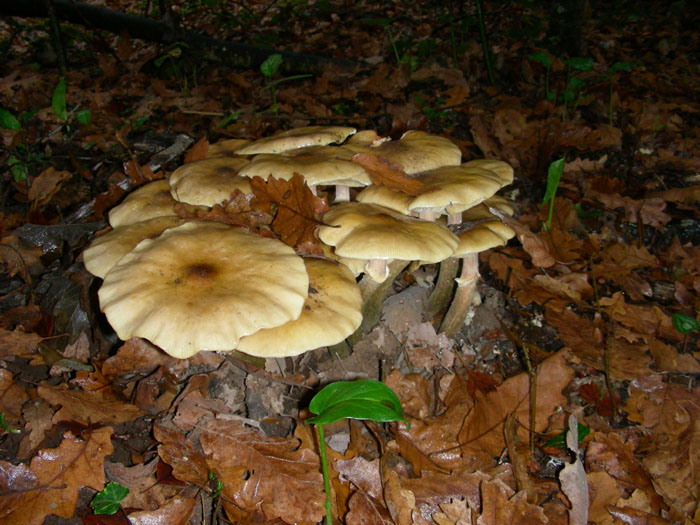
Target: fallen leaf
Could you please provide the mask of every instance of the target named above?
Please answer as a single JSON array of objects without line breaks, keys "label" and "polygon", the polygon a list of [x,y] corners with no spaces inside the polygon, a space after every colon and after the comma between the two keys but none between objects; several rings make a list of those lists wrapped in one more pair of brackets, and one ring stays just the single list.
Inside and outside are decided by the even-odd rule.
[{"label": "fallen leaf", "polygon": [[188,498],[177,496],[163,504],[158,510],[132,512],[128,517],[131,525],[186,525],[189,521],[199,500],[198,498]]},{"label": "fallen leaf", "polygon": [[37,389],[38,395],[53,405],[61,405],[61,409],[55,413],[52,419],[54,423],[62,421],[73,421],[86,425],[100,422],[116,424],[131,421],[143,415],[142,411],[132,404],[107,398],[104,391],[88,392],[44,385],[40,385]]},{"label": "fallen leaf", "polygon": [[430,189],[419,180],[407,176],[400,166],[374,154],[370,153],[357,153],[352,157],[352,161],[363,167],[367,172],[374,185],[380,186],[384,186],[393,191],[399,191],[414,196],[418,196]]}]

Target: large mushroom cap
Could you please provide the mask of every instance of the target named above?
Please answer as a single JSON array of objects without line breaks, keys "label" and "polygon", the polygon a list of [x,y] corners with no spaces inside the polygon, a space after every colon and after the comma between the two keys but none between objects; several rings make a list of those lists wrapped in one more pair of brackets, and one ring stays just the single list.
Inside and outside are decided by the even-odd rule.
[{"label": "large mushroom cap", "polygon": [[457,238],[446,228],[438,224],[410,217],[381,206],[361,203],[344,203],[333,208],[323,216],[324,225],[319,228],[318,236],[321,241],[335,247],[335,252],[338,256],[364,259],[385,259],[418,260],[435,263],[451,256],[457,245]]},{"label": "large mushroom cap", "polygon": [[83,253],[83,259],[86,269],[97,277],[104,278],[107,273],[122,257],[128,253],[142,240],[156,237],[161,234],[164,230],[181,224],[184,220],[178,216],[170,215],[151,219],[115,228],[110,232],[95,239],[90,246]]},{"label": "large mushroom cap", "polygon": [[385,186],[377,185],[370,185],[357,194],[356,200],[363,203],[380,205],[406,215],[411,214],[409,206],[415,197],[404,192],[395,191]]},{"label": "large mushroom cap", "polygon": [[247,158],[220,156],[206,159],[185,164],[176,169],[170,177],[170,192],[173,198],[178,201],[196,205],[213,206],[230,198],[231,193],[238,189],[244,193],[251,193],[250,180],[238,174],[240,169],[249,162]]},{"label": "large mushroom cap", "polygon": [[387,141],[374,145],[377,141],[370,146],[361,141],[348,143],[344,146],[358,153],[362,152],[374,154],[397,164],[401,166],[405,173],[412,174],[435,169],[444,166],[455,166],[461,163],[461,153],[458,147],[448,139],[421,131],[407,131],[398,141]]},{"label": "large mushroom cap", "polygon": [[237,154],[245,155],[265,153],[280,153],[284,151],[310,146],[321,145],[327,145],[333,143],[341,143],[349,136],[355,133],[356,129],[351,127],[335,126],[308,126],[284,131],[262,139],[257,140],[237,150]]},{"label": "large mushroom cap", "polygon": [[237,151],[250,143],[250,140],[242,139],[226,139],[210,144],[207,153],[209,157],[233,156],[237,155]]},{"label": "large mushroom cap", "polygon": [[235,348],[240,338],[262,329],[281,325],[298,317],[308,293],[308,278],[302,258],[296,255],[293,249],[274,239],[263,238],[241,229],[220,224],[191,222],[167,230],[156,239],[142,241],[107,274],[99,293],[100,305],[118,336],[124,340],[134,337],[145,337],[174,357],[186,358],[201,350],[226,350]]},{"label": "large mushroom cap", "polygon": [[491,219],[479,223],[468,230],[458,234],[459,240],[459,244],[455,251],[454,256],[459,257],[475,253],[479,253],[495,247],[505,245],[515,234],[514,230],[497,219]]},{"label": "large mushroom cap", "polygon": [[129,194],[122,203],[110,210],[109,215],[109,222],[112,227],[124,226],[156,217],[171,215],[175,215],[174,209],[176,202],[170,194],[170,186],[168,180],[163,179],[145,184]]},{"label": "large mushroom cap", "polygon": [[248,165],[241,169],[240,174],[249,177],[259,176],[265,180],[271,175],[278,179],[290,180],[295,173],[302,175],[309,186],[322,185],[334,185],[339,184],[354,187],[371,185],[371,180],[363,167],[352,161],[353,152],[341,146],[312,146],[288,151],[278,155],[272,154],[262,154],[255,157]]},{"label": "large mushroom cap", "polygon": [[359,288],[351,272],[344,266],[325,259],[308,258],[304,260],[309,278],[309,293],[299,318],[274,328],[264,329],[241,338],[236,349],[247,354],[262,357],[279,357],[294,356],[309,350],[338,343],[353,333],[359,326],[362,320],[362,300]]},{"label": "large mushroom cap", "polygon": [[514,178],[514,170],[509,164],[503,161],[495,159],[475,159],[465,163],[461,166],[468,168],[478,168],[487,170],[493,172],[501,181],[501,186],[505,186],[511,184]]}]

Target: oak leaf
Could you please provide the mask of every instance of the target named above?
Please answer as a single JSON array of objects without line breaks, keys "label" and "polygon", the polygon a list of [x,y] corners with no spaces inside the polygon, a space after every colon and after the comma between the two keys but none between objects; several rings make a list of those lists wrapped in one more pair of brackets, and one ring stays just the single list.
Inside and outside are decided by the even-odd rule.
[{"label": "oak leaf", "polygon": [[414,178],[408,177],[400,166],[372,153],[358,153],[353,156],[352,161],[362,166],[367,172],[374,185],[384,186],[393,191],[398,191],[415,196],[420,195],[428,190],[424,183]]},{"label": "oak leaf", "polygon": [[99,422],[117,424],[132,421],[145,414],[133,404],[108,398],[103,391],[89,392],[54,387],[46,385],[40,385],[37,389],[38,395],[53,405],[61,405],[61,409],[53,415],[53,422],[68,421],[74,421],[85,425]]}]

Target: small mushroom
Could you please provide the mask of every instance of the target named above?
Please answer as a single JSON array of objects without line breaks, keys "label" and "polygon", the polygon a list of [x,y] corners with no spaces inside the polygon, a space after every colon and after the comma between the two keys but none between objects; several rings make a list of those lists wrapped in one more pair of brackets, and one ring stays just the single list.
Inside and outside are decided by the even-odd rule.
[{"label": "small mushroom", "polygon": [[236,153],[240,155],[246,155],[266,153],[280,153],[284,151],[311,146],[322,145],[327,145],[333,143],[341,143],[349,136],[355,133],[356,129],[351,127],[333,126],[308,126],[287,130],[255,141],[237,150]]},{"label": "small mushroom", "polygon": [[362,301],[359,288],[350,270],[344,266],[325,259],[306,258],[304,261],[309,279],[309,291],[300,316],[296,320],[290,321],[277,327],[260,330],[250,335],[242,337],[237,345],[236,350],[258,357],[281,357],[294,356],[320,347],[335,345],[348,337],[359,327],[362,320]]},{"label": "small mushroom", "polygon": [[453,257],[462,259],[462,270],[457,282],[457,290],[449,308],[441,323],[439,331],[451,336],[457,333],[465,321],[473,302],[479,276],[478,267],[478,254],[493,247],[505,245],[516,233],[497,219],[485,221],[477,224],[472,228],[459,234],[459,245],[455,251]]},{"label": "small mushroom", "polygon": [[122,203],[110,210],[109,215],[109,222],[112,227],[124,226],[156,217],[171,215],[175,215],[175,209],[176,202],[170,194],[170,186],[168,180],[162,179],[141,186],[129,194]]},{"label": "small mushroom", "polygon": [[101,308],[119,337],[124,340],[134,337],[146,338],[174,357],[187,358],[201,350],[228,350],[236,347],[240,338],[265,328],[271,328],[298,318],[308,294],[308,278],[303,260],[290,247],[275,239],[260,237],[243,229],[216,223],[189,222],[165,231],[156,239],[142,241],[108,272],[98,293]]},{"label": "small mushroom", "polygon": [[239,175],[239,170],[250,162],[247,158],[222,156],[210,158],[185,164],[176,169],[171,175],[169,180],[171,196],[179,202],[210,207],[229,199],[234,190],[239,190],[244,193],[251,193],[250,179]]}]

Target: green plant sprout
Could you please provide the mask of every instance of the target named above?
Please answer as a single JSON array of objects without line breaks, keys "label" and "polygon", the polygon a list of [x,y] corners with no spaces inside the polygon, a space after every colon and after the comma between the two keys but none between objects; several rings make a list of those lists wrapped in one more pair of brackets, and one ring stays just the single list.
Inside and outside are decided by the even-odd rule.
[{"label": "green plant sprout", "polygon": [[483,11],[483,4],[482,0],[476,0],[477,13],[484,59],[487,67],[488,78],[491,85],[495,85],[495,79],[493,71],[493,67],[488,48],[488,38],[486,32]]},{"label": "green plant sprout", "polygon": [[311,74],[303,74],[286,77],[277,80],[271,81],[271,77],[277,72],[283,61],[283,58],[281,54],[271,54],[260,66],[260,70],[266,80],[266,88],[270,90],[272,99],[272,110],[274,114],[278,114],[279,109],[276,96],[276,86],[283,82],[311,77]]},{"label": "green plant sprout", "polygon": [[551,58],[546,52],[542,51],[538,51],[538,52],[530,54],[526,57],[529,59],[540,63],[545,69],[545,87],[546,99],[549,101],[554,101],[556,98],[556,93],[550,91],[549,86],[549,82],[551,69],[553,62]]},{"label": "green plant sprout", "polygon": [[237,121],[242,111],[241,110],[237,110],[231,112],[220,121],[214,128],[216,130],[227,127],[228,125]]},{"label": "green plant sprout", "polygon": [[96,494],[89,505],[93,510],[94,514],[107,515],[112,515],[119,511],[121,503],[129,493],[129,488],[114,482],[109,482],[104,489]]},{"label": "green plant sprout", "polygon": [[342,381],[329,384],[314,396],[309,405],[309,410],[316,415],[306,420],[306,422],[316,425],[326,497],[325,507],[326,511],[326,525],[332,525],[331,495],[323,429],[323,425],[347,418],[380,422],[403,421],[409,429],[410,424],[403,416],[400,403],[396,395],[389,387],[378,381],[365,379],[354,381]]},{"label": "green plant sprout", "polygon": [[[563,431],[550,439],[545,443],[545,447],[566,448],[566,443],[565,439],[566,437],[566,431]],[[578,442],[581,443],[590,432],[592,429],[579,422],[578,425]]]},{"label": "green plant sprout", "polygon": [[696,319],[692,317],[683,314],[675,313],[672,317],[672,323],[675,329],[684,336],[682,348],[685,351],[688,335],[689,333],[700,329],[700,325]]},{"label": "green plant sprout", "polygon": [[400,67],[402,61],[401,60],[396,42],[391,31],[390,26],[392,20],[388,18],[365,18],[360,20],[362,22],[371,25],[379,26],[384,28],[389,38],[397,64],[397,67]]},{"label": "green plant sprout", "polygon": [[0,428],[2,428],[5,432],[10,433],[16,434],[21,432],[21,430],[19,429],[15,429],[8,426],[5,420],[5,415],[4,413],[0,413]]},{"label": "green plant sprout", "polygon": [[608,106],[609,123],[612,127],[613,123],[613,78],[615,73],[620,71],[624,71],[629,72],[637,65],[631,62],[615,62],[610,68],[608,73],[609,81],[609,108]]},{"label": "green plant sprout", "polygon": [[542,203],[543,207],[548,201],[550,204],[547,221],[544,225],[546,230],[550,230],[553,212],[555,197],[558,186],[562,176],[565,164],[565,157],[563,157],[551,163],[548,169],[547,185],[545,194]]},{"label": "green plant sprout", "polygon": [[592,59],[587,57],[574,57],[565,61],[567,67],[565,88],[562,92],[562,97],[564,103],[562,117],[562,121],[566,121],[569,106],[572,105],[572,113],[575,109],[580,101],[580,93],[586,83],[581,79],[572,75],[572,70],[583,71],[592,71],[594,63]]}]

